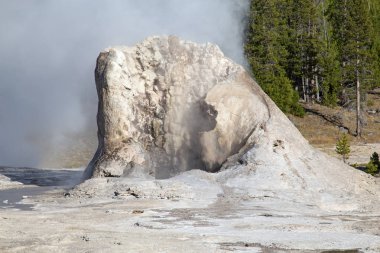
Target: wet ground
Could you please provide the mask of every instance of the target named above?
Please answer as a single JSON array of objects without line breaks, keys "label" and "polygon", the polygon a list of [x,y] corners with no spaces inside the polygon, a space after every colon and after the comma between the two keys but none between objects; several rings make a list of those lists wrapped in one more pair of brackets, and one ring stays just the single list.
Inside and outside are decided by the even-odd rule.
[{"label": "wet ground", "polygon": [[24,167],[19,168],[11,167],[0,167],[0,174],[1,174],[11,179],[11,181],[16,181],[22,183],[23,187],[5,190],[0,190],[0,208],[15,208],[21,210],[32,210],[33,205],[20,202],[24,199],[31,198],[53,190],[64,189],[69,189],[81,181],[82,170],[74,169],[39,169]]}]

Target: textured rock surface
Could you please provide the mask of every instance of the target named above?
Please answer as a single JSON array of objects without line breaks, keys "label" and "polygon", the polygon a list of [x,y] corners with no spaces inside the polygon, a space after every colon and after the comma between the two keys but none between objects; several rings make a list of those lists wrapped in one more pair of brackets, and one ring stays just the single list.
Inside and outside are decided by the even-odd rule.
[{"label": "textured rock surface", "polygon": [[99,148],[87,171],[88,176],[119,176],[129,174],[150,175],[158,177],[164,177],[192,169],[200,169],[208,171],[216,171],[230,155],[237,153],[245,144],[250,134],[268,119],[269,114],[266,104],[266,97],[248,75],[243,68],[225,57],[217,46],[210,44],[198,45],[194,43],[180,40],[176,37],[151,37],[135,47],[120,47],[108,49],[99,55],[95,73],[99,99],[98,122]]},{"label": "textured rock surface", "polygon": [[[300,198],[307,200],[329,209],[356,209],[379,200],[379,186],[373,178],[311,147],[289,120],[250,77],[243,68],[225,57],[217,46],[210,44],[198,45],[190,42],[182,41],[175,37],[152,37],[134,47],[121,47],[109,49],[99,55],[96,71],[96,80],[99,97],[99,148],[93,160],[89,165],[86,172],[87,177],[132,175],[151,175],[157,178],[167,177],[182,171],[193,169],[200,169],[210,171],[223,170],[212,179],[226,187],[230,187],[237,194],[255,197],[271,196],[294,200]],[[366,204],[361,199],[366,198]]]}]

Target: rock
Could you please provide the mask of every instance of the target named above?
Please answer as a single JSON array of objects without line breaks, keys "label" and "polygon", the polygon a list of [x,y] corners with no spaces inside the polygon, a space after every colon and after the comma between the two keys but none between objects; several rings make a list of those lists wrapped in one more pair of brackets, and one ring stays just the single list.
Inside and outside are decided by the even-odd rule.
[{"label": "rock", "polygon": [[[124,189],[132,182],[139,191],[137,196],[159,198],[167,195],[162,187],[174,189],[173,196],[186,197],[196,193],[197,198],[204,198],[206,186],[201,191],[193,186],[199,174],[194,169],[220,173],[204,176],[207,186],[215,185],[212,199],[221,193],[216,187],[229,188],[228,195],[241,196],[241,199],[258,198],[277,198],[295,201],[301,199],[328,210],[362,210],[380,200],[378,193],[380,189],[374,178],[347,165],[311,147],[296,128],[242,67],[225,57],[217,46],[210,44],[198,44],[171,37],[152,37],[133,47],[119,47],[107,49],[99,55],[95,72],[97,89],[99,97],[98,124],[99,148],[86,170],[85,178],[94,177],[79,188],[79,192],[92,192],[97,196],[107,195],[115,189]],[[130,176],[146,177],[144,180],[106,183],[95,178],[105,176],[117,177]],[[180,175],[193,177],[192,181],[181,182],[181,177],[176,177],[164,182],[154,181],[153,177],[166,178],[187,170],[194,171]]]},{"label": "rock", "polygon": [[183,171],[198,169],[209,171],[217,171],[228,157],[239,152],[255,129],[259,129],[270,115],[266,104],[268,99],[241,66],[226,58],[216,45],[208,44],[199,45],[171,36],[167,37],[152,37],[133,47],[119,47],[107,49],[99,55],[95,72],[97,90],[99,98],[98,121],[98,131],[99,147],[93,159],[86,170],[86,177],[134,175],[161,178],[169,177]]},{"label": "rock", "polygon": [[367,112],[369,114],[376,114],[378,111],[379,110],[373,109],[368,109]]}]

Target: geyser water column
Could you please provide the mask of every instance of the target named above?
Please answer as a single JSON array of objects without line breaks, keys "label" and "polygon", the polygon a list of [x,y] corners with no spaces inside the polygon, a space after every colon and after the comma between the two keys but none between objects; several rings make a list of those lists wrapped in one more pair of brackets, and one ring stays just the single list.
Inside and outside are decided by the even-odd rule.
[{"label": "geyser water column", "polygon": [[269,114],[267,110],[258,110],[258,108],[265,108],[263,99],[259,95],[261,91],[241,66],[226,58],[217,46],[212,44],[196,44],[171,36],[163,37],[152,37],[133,47],[120,47],[108,49],[99,55],[95,72],[96,84],[99,100],[98,117],[97,115],[99,146],[97,152],[86,170],[85,177],[100,176],[154,176],[158,178],[165,178],[190,169],[200,169],[208,171],[216,171],[230,156],[239,152],[251,134],[262,122],[266,122]]}]

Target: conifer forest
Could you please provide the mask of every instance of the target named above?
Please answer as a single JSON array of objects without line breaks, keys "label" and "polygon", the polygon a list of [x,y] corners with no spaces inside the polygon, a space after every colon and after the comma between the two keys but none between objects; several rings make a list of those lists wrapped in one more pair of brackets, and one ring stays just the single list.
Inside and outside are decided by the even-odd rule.
[{"label": "conifer forest", "polygon": [[361,117],[362,107],[365,103],[367,91],[380,86],[380,1],[376,0],[251,0],[248,28],[246,34],[245,52],[255,78],[264,90],[284,112],[302,116],[304,112],[298,101],[320,104],[333,107],[337,105],[357,111],[357,135],[361,135]]}]

